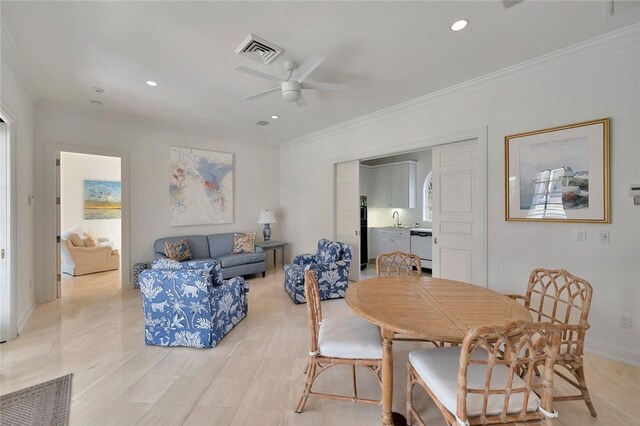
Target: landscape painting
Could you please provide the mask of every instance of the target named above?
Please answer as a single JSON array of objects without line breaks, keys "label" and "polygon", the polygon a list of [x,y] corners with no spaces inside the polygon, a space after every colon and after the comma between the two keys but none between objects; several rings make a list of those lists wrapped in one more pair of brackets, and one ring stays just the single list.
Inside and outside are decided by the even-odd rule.
[{"label": "landscape painting", "polygon": [[189,225],[233,223],[233,154],[179,147],[171,147],[170,156],[170,224],[174,226]]},{"label": "landscape painting", "polygon": [[84,220],[113,219],[121,219],[121,182],[114,181],[84,180]]}]

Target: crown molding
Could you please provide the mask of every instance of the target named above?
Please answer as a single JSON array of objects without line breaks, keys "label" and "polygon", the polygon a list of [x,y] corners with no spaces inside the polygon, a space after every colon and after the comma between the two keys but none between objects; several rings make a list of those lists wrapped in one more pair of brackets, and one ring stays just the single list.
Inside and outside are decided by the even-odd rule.
[{"label": "crown molding", "polygon": [[284,142],[280,146],[281,151],[310,143],[320,139],[330,137],[343,132],[390,119],[398,115],[407,113],[437,103],[442,103],[460,97],[468,96],[494,86],[525,78],[532,75],[537,75],[596,57],[611,53],[632,46],[640,44],[640,22],[602,35],[502,69],[410,100],[396,105],[379,110],[345,122]]}]

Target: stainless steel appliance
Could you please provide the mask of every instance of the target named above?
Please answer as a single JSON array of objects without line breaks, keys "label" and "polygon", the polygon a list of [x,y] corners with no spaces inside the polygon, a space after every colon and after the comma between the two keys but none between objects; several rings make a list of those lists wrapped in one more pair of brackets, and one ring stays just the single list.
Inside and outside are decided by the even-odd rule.
[{"label": "stainless steel appliance", "polygon": [[410,245],[411,253],[419,257],[423,268],[432,269],[432,229],[421,228],[411,230],[410,237]]}]

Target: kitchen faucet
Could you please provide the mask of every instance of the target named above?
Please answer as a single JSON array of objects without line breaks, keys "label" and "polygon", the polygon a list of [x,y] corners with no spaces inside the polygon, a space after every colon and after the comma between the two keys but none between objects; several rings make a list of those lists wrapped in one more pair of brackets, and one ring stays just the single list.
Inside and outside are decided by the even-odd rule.
[{"label": "kitchen faucet", "polygon": [[396,227],[399,227],[400,225],[399,219],[400,215],[398,211],[394,211],[392,215],[392,218],[396,218]]}]

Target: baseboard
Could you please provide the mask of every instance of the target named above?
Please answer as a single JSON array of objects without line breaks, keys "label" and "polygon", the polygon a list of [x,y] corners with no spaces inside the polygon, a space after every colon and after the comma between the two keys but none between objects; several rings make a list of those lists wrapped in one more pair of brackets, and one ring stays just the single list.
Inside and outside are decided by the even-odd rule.
[{"label": "baseboard", "polygon": [[623,363],[635,367],[640,367],[640,352],[632,350],[628,348],[608,343],[596,342],[591,341],[585,344],[585,352],[599,356],[603,358]]},{"label": "baseboard", "polygon": [[36,305],[35,300],[31,300],[31,303],[18,320],[17,325],[17,329],[18,335],[21,333],[28,321],[35,308]]}]

